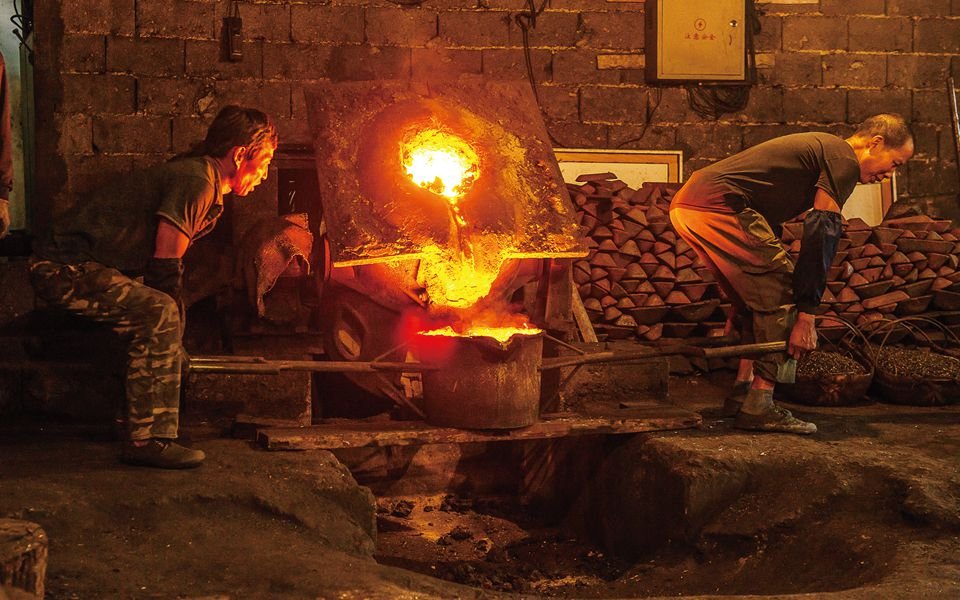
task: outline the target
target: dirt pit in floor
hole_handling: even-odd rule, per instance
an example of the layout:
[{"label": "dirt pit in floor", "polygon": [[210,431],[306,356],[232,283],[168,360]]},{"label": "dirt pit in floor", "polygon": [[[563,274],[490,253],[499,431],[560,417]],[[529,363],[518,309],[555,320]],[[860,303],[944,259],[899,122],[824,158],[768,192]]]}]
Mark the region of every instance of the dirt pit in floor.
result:
[{"label": "dirt pit in floor", "polygon": [[376,559],[382,563],[474,587],[504,592],[517,592],[563,598],[599,598],[720,594],[750,594],[761,595],[839,591],[878,583],[889,573],[896,554],[897,534],[892,530],[882,530],[871,524],[830,519],[804,527],[790,528],[760,536],[708,536],[698,544],[670,544],[636,560],[609,554],[596,544],[582,540],[508,498],[472,499],[450,495],[378,499],[378,538]]}]

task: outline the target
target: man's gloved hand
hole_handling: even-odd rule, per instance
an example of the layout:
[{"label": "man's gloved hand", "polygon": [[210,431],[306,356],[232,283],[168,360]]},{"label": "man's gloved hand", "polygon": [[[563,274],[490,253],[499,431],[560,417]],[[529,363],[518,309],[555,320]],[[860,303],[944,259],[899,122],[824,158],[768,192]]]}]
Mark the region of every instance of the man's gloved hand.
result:
[{"label": "man's gloved hand", "polygon": [[0,198],[0,239],[6,236],[9,230],[11,223],[11,219],[9,211],[9,201],[6,199]]},{"label": "man's gloved hand", "polygon": [[181,298],[183,265],[181,258],[161,258],[151,257],[147,263],[144,273],[144,284],[167,294],[179,303]]}]

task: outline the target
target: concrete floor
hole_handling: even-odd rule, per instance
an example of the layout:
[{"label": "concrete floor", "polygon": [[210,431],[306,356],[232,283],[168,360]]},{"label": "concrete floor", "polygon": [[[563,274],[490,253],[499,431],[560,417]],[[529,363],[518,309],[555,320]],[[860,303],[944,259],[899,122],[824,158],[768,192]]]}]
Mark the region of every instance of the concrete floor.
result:
[{"label": "concrete floor", "polygon": [[[803,598],[960,597],[960,406],[931,409],[872,403],[850,408],[794,408],[820,425],[821,432],[809,438],[740,432],[710,415],[725,391],[724,383],[697,377],[671,380],[670,402],[705,412],[702,429],[632,436],[607,447],[564,520],[568,529],[588,532],[627,559],[621,576],[595,587],[554,588],[549,594],[561,597],[702,597],[803,594]],[[208,452],[208,463],[193,472],[159,472],[118,465],[113,444],[101,429],[34,419],[0,424],[0,515],[41,523],[51,539],[46,598],[200,598],[443,598],[500,597],[499,592],[466,587],[376,562],[376,501],[327,451],[268,453],[239,440],[222,439],[209,430],[191,429],[194,444]]]}]

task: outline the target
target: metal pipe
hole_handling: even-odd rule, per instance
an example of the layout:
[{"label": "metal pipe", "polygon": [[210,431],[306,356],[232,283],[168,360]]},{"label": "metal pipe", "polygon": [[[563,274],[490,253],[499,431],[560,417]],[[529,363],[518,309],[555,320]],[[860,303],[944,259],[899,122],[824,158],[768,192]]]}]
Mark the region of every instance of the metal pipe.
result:
[{"label": "metal pipe", "polygon": [[236,356],[232,357],[200,357],[190,357],[189,370],[195,372],[235,374],[276,374],[285,371],[376,373],[387,371],[408,371],[413,372],[439,369],[439,367],[416,362],[377,362],[345,361],[289,360],[270,360],[259,357]]},{"label": "metal pipe", "polygon": [[622,352],[607,351],[576,356],[543,359],[540,369],[545,370],[567,367],[585,364],[596,364],[629,361],[675,355],[709,358],[717,358],[766,354],[785,351],[788,345],[785,341],[710,348],[705,348],[687,345],[667,346],[640,351]]}]

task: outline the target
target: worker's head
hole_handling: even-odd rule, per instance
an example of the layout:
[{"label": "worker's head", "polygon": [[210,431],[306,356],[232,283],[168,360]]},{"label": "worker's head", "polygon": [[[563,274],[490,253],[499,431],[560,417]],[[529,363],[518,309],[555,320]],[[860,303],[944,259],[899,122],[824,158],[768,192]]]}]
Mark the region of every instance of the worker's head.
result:
[{"label": "worker's head", "polygon": [[278,143],[278,136],[276,128],[269,116],[257,109],[229,105],[221,109],[208,128],[205,139],[186,155],[191,156],[210,156],[230,168],[222,175],[230,185],[233,193],[240,196],[245,196],[267,177],[268,167]]},{"label": "worker's head", "polygon": [[879,114],[869,117],[850,138],[860,165],[860,183],[871,183],[880,181],[893,175],[897,167],[903,165],[913,155],[914,145],[912,133],[902,116],[892,113],[887,114]]}]

